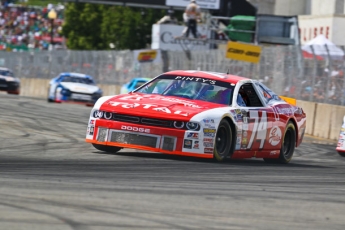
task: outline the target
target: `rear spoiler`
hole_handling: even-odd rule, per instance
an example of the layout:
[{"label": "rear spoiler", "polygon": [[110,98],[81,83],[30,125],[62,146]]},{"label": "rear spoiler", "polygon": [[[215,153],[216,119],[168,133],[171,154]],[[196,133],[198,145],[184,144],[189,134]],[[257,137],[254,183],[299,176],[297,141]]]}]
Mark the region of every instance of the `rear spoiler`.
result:
[{"label": "rear spoiler", "polygon": [[296,99],[283,96],[279,96],[279,97],[289,104],[296,106],[297,102],[297,100]]}]

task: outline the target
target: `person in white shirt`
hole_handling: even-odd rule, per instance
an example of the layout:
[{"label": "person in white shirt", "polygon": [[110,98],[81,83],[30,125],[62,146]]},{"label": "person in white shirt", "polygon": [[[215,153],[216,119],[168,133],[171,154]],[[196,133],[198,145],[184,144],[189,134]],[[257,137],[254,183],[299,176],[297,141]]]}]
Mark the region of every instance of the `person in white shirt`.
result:
[{"label": "person in white shirt", "polygon": [[190,4],[187,6],[185,12],[187,20],[187,30],[185,34],[185,35],[188,39],[189,35],[189,34],[191,31],[195,39],[196,37],[197,39],[197,21],[200,17],[200,7],[197,5],[195,0],[191,0]]}]

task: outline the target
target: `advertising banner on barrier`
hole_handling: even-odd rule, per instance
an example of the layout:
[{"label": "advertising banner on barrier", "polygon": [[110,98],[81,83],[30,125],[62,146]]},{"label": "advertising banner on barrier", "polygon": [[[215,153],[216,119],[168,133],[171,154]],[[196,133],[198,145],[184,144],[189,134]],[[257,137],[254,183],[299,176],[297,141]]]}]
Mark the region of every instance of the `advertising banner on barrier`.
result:
[{"label": "advertising banner on barrier", "polygon": [[249,62],[256,63],[260,62],[261,47],[259,46],[235,42],[228,42],[226,56],[226,58],[232,59]]},{"label": "advertising banner on barrier", "polygon": [[[186,28],[185,26],[169,24],[154,24],[152,27],[152,38],[151,49],[158,49],[176,51],[181,51],[186,49],[191,50],[202,50],[209,49],[210,45],[202,40],[208,38],[209,38],[210,31],[208,30],[206,25],[198,25],[197,30],[198,35],[201,39],[176,39],[177,37],[181,37],[182,33]],[[194,37],[190,33],[190,38]]]},{"label": "advertising banner on barrier", "polygon": [[[203,9],[216,9],[216,10],[220,8],[220,0],[197,0],[197,4]],[[185,7],[190,3],[190,0],[166,0],[166,5],[168,6]]]},{"label": "advertising banner on barrier", "polygon": [[141,50],[135,50],[133,51],[134,59],[136,63],[149,63],[147,62],[156,63],[160,63],[161,61],[161,55],[160,50],[148,49],[143,49]]}]

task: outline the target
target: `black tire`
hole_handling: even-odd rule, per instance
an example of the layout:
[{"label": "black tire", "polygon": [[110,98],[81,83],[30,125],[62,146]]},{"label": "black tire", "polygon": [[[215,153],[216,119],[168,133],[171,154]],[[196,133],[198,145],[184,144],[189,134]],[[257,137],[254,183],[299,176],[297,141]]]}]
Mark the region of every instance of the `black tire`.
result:
[{"label": "black tire", "polygon": [[337,151],[340,156],[345,157],[345,152],[343,152]]},{"label": "black tire", "polygon": [[264,158],[264,161],[268,163],[277,163],[286,164],[290,162],[292,158],[295,149],[296,143],[296,130],[294,125],[290,120],[287,125],[284,132],[282,144],[280,152],[279,158],[275,159],[271,158]]},{"label": "black tire", "polygon": [[96,144],[92,144],[96,149],[102,151],[112,153],[116,153],[122,149],[123,148],[113,146],[109,146]]},{"label": "black tire", "polygon": [[47,102],[52,103],[54,102],[54,100],[49,98],[50,86],[48,89],[48,95]]},{"label": "black tire", "polygon": [[215,159],[220,162],[225,161],[229,155],[231,155],[233,140],[232,135],[233,135],[231,127],[228,121],[224,119],[222,119],[218,127],[215,139],[214,150],[213,155],[214,159]]}]

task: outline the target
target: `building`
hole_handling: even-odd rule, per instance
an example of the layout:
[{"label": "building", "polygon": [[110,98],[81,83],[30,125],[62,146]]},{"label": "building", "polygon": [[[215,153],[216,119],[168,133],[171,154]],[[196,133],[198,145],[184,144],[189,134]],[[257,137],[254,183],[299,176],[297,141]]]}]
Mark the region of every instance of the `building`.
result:
[{"label": "building", "polygon": [[345,0],[247,0],[252,4],[258,8],[258,14],[291,15],[299,15],[299,23],[301,42],[303,44],[311,40],[320,34],[324,35],[335,44],[345,46],[345,30],[343,29],[345,26]]}]

